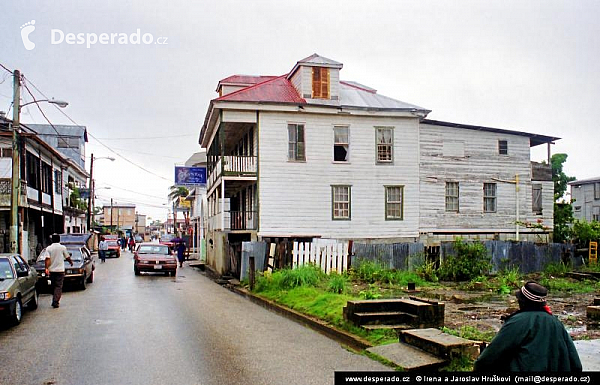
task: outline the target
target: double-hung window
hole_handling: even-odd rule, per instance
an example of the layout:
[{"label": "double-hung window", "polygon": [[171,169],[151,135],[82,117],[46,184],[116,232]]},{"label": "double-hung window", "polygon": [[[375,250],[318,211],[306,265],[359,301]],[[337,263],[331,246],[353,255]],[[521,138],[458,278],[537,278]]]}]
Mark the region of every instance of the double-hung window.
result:
[{"label": "double-hung window", "polygon": [[334,126],[334,162],[347,162],[349,159],[349,128],[346,126]]},{"label": "double-hung window", "polygon": [[336,186],[332,186],[332,218],[335,220],[350,220],[351,216],[351,186],[345,185],[342,186],[338,185]]},{"label": "double-hung window", "polygon": [[600,199],[600,182],[595,182],[594,185],[594,199],[596,200]]},{"label": "double-hung window", "polygon": [[304,124],[288,124],[288,160],[295,161],[305,161],[305,151],[304,128]]},{"label": "double-hung window", "polygon": [[501,155],[508,155],[508,141],[506,140],[498,140],[498,153]]},{"label": "double-hung window", "polygon": [[448,212],[459,212],[459,182],[446,182],[445,191],[445,210]]},{"label": "double-hung window", "polygon": [[390,127],[376,127],[376,143],[377,159],[377,163],[393,163],[393,129]]},{"label": "double-hung window", "polygon": [[483,206],[485,213],[492,213],[497,211],[497,203],[496,205],[497,194],[496,196],[497,187],[496,183],[484,183],[483,192],[484,197]]},{"label": "double-hung window", "polygon": [[385,186],[385,197],[386,201],[385,214],[385,220],[403,220],[403,186]]}]

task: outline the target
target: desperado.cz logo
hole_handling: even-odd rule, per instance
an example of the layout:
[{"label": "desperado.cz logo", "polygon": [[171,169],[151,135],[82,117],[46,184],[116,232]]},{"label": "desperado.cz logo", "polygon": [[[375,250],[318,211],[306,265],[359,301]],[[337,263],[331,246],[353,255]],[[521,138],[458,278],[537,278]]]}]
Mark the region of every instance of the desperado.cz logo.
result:
[{"label": "desperado.cz logo", "polygon": [[[167,45],[168,37],[161,37],[155,38],[153,34],[149,33],[142,34],[139,28],[134,32],[129,34],[125,33],[102,33],[98,34],[94,33],[66,33],[59,29],[51,29],[50,34],[50,41],[52,45],[66,44],[73,45],[85,45],[88,49],[97,44],[106,45],[142,45],[140,44],[148,45],[152,44],[163,45]],[[24,46],[28,50],[33,50],[36,44],[30,40],[30,35],[35,29],[35,20],[31,20],[21,26],[21,36]]]}]

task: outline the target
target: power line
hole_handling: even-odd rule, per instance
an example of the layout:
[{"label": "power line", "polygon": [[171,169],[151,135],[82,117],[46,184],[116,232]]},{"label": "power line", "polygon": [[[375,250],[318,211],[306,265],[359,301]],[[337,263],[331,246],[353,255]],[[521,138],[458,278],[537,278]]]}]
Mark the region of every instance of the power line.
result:
[{"label": "power line", "polygon": [[[167,181],[172,182],[172,180],[164,177],[153,172],[135,163],[118,153],[95,137],[95,136],[88,132],[88,135],[97,141],[101,145],[113,153],[127,162],[135,166],[148,173]],[[68,115],[63,111],[55,105],[54,107],[74,124],[79,127],[83,127],[76,122]],[[46,96],[28,79],[29,84],[30,84],[43,96],[47,99],[49,98]]]},{"label": "power line", "polygon": [[142,193],[136,191],[130,190],[117,186],[104,182],[102,182],[102,184],[106,184],[108,186],[121,190],[134,193],[152,198],[163,199],[164,201],[165,197],[160,197]]},{"label": "power line", "polygon": [[117,148],[113,147],[113,149],[118,150],[127,151],[131,153],[141,154],[143,155],[147,155],[160,158],[176,159],[180,161],[181,157],[174,157],[162,155],[158,155],[150,153],[141,152],[137,151],[131,151],[130,149],[122,148]]},{"label": "power line", "polygon": [[101,138],[97,138],[95,139],[110,140],[142,140],[163,139],[167,139],[181,137],[191,137],[196,136],[193,134],[186,134],[182,135],[174,135],[166,136],[144,137],[119,137]]},{"label": "power line", "polygon": [[[55,127],[48,118],[43,111],[38,102],[32,93],[29,89],[26,82],[24,81],[22,82],[23,86],[31,96],[33,100],[33,101],[38,108],[40,112],[42,115],[54,130],[59,137],[61,135],[60,134]],[[23,75],[23,80],[25,80],[25,78]]]},{"label": "power line", "polygon": [[13,71],[10,70],[5,66],[1,63],[0,62],[0,67],[1,67],[7,71],[8,72],[12,74],[13,74]]}]

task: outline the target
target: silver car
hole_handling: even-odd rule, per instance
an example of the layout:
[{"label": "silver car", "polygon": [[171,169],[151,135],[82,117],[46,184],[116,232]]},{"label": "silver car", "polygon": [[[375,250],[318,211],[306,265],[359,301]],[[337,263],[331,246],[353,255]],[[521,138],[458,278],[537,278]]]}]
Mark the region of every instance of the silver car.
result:
[{"label": "silver car", "polygon": [[24,305],[30,309],[35,310],[38,306],[38,297],[36,289],[37,273],[35,269],[31,268],[25,260],[19,254],[0,254],[0,314],[8,318],[13,325],[20,324]]}]

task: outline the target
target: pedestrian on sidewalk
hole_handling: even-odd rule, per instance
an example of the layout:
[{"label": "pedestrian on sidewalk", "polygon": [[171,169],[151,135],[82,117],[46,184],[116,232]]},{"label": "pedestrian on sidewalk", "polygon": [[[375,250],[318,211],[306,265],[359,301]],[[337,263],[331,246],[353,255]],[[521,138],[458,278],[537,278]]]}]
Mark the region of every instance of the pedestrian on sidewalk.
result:
[{"label": "pedestrian on sidewalk", "polygon": [[71,266],[73,266],[73,262],[70,257],[69,253],[64,245],[60,244],[60,235],[56,234],[52,234],[51,238],[52,244],[46,248],[45,265],[45,274],[50,277],[53,295],[52,302],[52,308],[58,308],[61,297],[65,273],[65,260],[69,262]]},{"label": "pedestrian on sidewalk", "polygon": [[108,249],[108,244],[104,236],[101,236],[99,246],[99,256],[101,260],[102,263],[104,263],[106,259],[106,253]]},{"label": "pedestrian on sidewalk", "polygon": [[510,315],[498,333],[481,354],[474,365],[474,371],[490,372],[525,371],[548,372],[565,372],[569,371],[582,372],[582,366],[578,353],[570,336],[561,322],[552,313],[546,302],[548,290],[543,286],[530,280],[519,290],[515,294],[518,300],[520,310]]},{"label": "pedestrian on sidewalk", "polygon": [[135,245],[135,241],[133,235],[131,235],[128,242],[129,247],[129,251],[132,252],[134,251]]},{"label": "pedestrian on sidewalk", "polygon": [[185,243],[183,240],[179,242],[177,246],[177,257],[179,262],[179,266],[182,267],[183,267],[183,263],[185,258],[184,252],[185,254],[186,247]]}]

